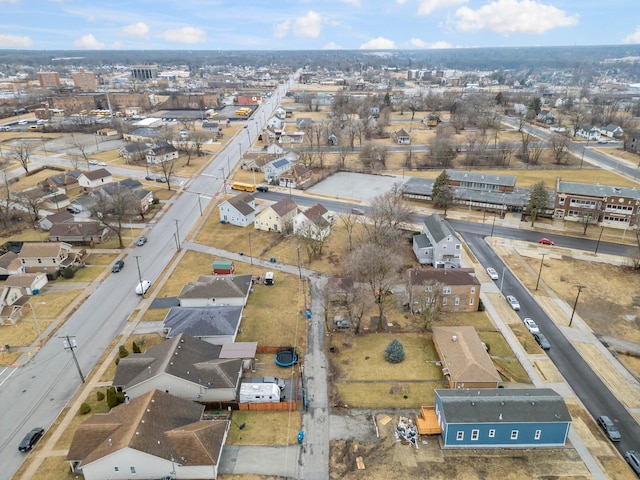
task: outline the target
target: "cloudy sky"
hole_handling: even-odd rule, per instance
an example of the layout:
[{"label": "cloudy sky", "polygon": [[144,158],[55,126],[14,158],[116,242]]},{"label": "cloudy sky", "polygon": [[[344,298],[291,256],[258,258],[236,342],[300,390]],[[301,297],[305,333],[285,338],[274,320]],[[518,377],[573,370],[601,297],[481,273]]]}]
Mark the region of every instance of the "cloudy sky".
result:
[{"label": "cloudy sky", "polygon": [[48,50],[91,49],[213,49],[236,50],[409,49],[473,47],[632,44],[640,43],[640,0],[281,0],[276,2],[260,0],[0,0],[0,48]]}]

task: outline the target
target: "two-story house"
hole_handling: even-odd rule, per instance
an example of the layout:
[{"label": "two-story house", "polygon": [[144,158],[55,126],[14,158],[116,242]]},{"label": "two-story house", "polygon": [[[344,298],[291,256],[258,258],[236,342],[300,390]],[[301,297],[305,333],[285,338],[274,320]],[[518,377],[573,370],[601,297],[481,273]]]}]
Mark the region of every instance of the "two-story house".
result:
[{"label": "two-story house", "polygon": [[407,274],[407,292],[410,309],[420,308],[422,302],[417,299],[428,302],[436,301],[440,303],[439,310],[445,312],[477,312],[480,301],[480,283],[471,270],[463,269],[408,269]]},{"label": "two-story house", "polygon": [[321,203],[316,203],[315,205],[297,214],[293,220],[293,234],[319,241],[323,241],[330,235],[331,223],[328,210]]},{"label": "two-story house", "polygon": [[104,168],[97,168],[99,169],[83,172],[78,178],[78,184],[85,192],[90,191],[113,182],[113,178],[111,173]]},{"label": "two-story house", "polygon": [[294,164],[290,169],[280,175],[278,185],[288,188],[298,188],[312,180],[313,176],[313,171],[301,164]]},{"label": "two-story house", "polygon": [[220,222],[227,223],[238,226],[245,227],[254,223],[256,216],[257,210],[254,197],[251,195],[245,192],[228,199],[219,204]]},{"label": "two-story house", "polygon": [[254,224],[256,230],[282,232],[287,230],[291,226],[298,209],[297,204],[288,198],[285,198],[281,200],[263,210],[256,216]]},{"label": "two-story house", "polygon": [[44,272],[52,275],[69,266],[79,266],[83,264],[86,258],[87,254],[85,250],[74,251],[70,244],[63,242],[34,242],[24,244],[19,254],[19,258],[27,273],[31,273],[40,272]]},{"label": "two-story house", "polygon": [[262,167],[262,171],[264,174],[264,178],[267,183],[274,184],[278,184],[281,176],[284,172],[288,171],[293,165],[292,161],[284,157],[279,157],[269,162]]},{"label": "two-story house", "polygon": [[168,161],[177,159],[179,155],[178,150],[172,145],[168,143],[163,143],[148,150],[146,154],[146,159],[147,163],[152,164],[160,164]]},{"label": "two-story house", "polygon": [[413,237],[413,250],[416,257],[421,264],[430,264],[436,267],[460,267],[461,262],[462,246],[460,240],[450,225],[437,214],[434,213],[425,219],[421,233]]},{"label": "two-story house", "polygon": [[411,137],[409,133],[404,129],[401,129],[401,130],[394,132],[394,139],[397,144],[404,145],[409,145],[411,142]]}]

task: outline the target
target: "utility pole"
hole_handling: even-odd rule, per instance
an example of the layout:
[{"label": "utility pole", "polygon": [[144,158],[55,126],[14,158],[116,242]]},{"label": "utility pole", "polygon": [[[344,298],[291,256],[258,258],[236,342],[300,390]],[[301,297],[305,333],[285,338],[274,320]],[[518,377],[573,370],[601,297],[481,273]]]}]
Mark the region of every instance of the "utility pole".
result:
[{"label": "utility pole", "polygon": [[572,312],[570,319],[569,326],[571,327],[573,319],[577,305],[580,294],[583,288],[587,288],[586,286],[580,285],[576,288],[578,288],[578,292],[575,300]]},{"label": "utility pole", "polygon": [[178,223],[178,219],[175,220],[176,228],[176,237],[177,247],[179,251],[181,247],[180,245],[179,232]]},{"label": "utility pole", "polygon": [[82,372],[76,356],[75,354],[75,350],[77,347],[76,337],[74,336],[65,335],[58,337],[63,339],[64,349],[70,351],[78,372],[80,376],[82,383],[85,383],[85,378]]},{"label": "utility pole", "polygon": [[248,234],[249,244],[250,264],[253,265],[252,250],[251,237],[251,233]]},{"label": "utility pole", "polygon": [[139,283],[142,294],[141,292],[141,295],[143,299],[145,294],[144,287],[142,284],[142,279],[140,267],[139,262],[139,257],[141,257],[137,255],[135,256],[137,268],[139,279]]},{"label": "utility pole", "polygon": [[598,238],[595,249],[594,254],[597,255],[597,253],[601,239],[603,234],[604,229],[604,225],[602,228],[601,226],[601,231]]},{"label": "utility pole", "polygon": [[535,289],[537,292],[539,284],[543,265],[544,258],[546,255],[547,254],[542,254],[542,257],[539,270],[538,276]]}]

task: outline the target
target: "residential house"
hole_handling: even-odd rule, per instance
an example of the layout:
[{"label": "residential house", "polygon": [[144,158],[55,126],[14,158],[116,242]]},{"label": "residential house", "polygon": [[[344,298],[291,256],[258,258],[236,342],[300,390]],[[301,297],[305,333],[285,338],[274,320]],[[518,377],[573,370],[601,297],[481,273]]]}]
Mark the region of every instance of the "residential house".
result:
[{"label": "residential house", "polygon": [[178,296],[181,307],[199,307],[222,306],[246,306],[247,300],[253,284],[252,279],[252,275],[201,275],[196,281],[185,284]]},{"label": "residential house", "polygon": [[554,203],[554,218],[577,222],[586,222],[594,224],[614,228],[624,229],[637,227],[640,221],[640,191],[634,187],[623,187],[562,181],[558,180],[556,184],[556,189]]},{"label": "residential house", "polygon": [[287,198],[283,198],[283,199],[266,208],[256,216],[254,224],[255,229],[265,231],[274,231],[282,233],[288,229],[288,226],[292,224],[294,218],[297,213],[297,205],[291,200]]},{"label": "residential house", "polygon": [[85,192],[90,191],[113,182],[113,178],[111,173],[104,168],[97,168],[99,169],[82,172],[78,179],[78,184]]},{"label": "residential house", "polygon": [[311,128],[312,124],[314,123],[312,118],[306,117],[300,117],[296,119],[296,127],[298,131],[303,131],[307,129]]},{"label": "residential house", "polygon": [[624,142],[624,146],[625,150],[638,154],[640,154],[640,130],[635,130],[629,133],[628,140]]},{"label": "residential house", "polygon": [[481,340],[475,328],[471,326],[432,326],[432,339],[439,358],[442,372],[448,382],[451,389],[458,389],[497,388],[502,384],[502,379],[487,351],[487,347]]},{"label": "residential house", "polygon": [[555,125],[550,125],[549,129],[551,132],[558,133],[566,133],[568,130],[566,126],[554,124]]},{"label": "residential house", "polygon": [[210,121],[204,120],[202,123],[202,127],[203,131],[204,131],[214,134],[215,137],[219,137],[223,136],[223,133],[219,122],[215,121]]},{"label": "residential house", "polygon": [[262,154],[257,155],[253,154],[248,154],[243,157],[243,160],[241,166],[242,169],[253,171],[261,171],[264,166],[272,160],[272,158],[266,155]]},{"label": "residential house", "polygon": [[579,127],[575,132],[575,135],[588,140],[589,141],[597,141],[600,136],[600,130],[596,126],[592,126],[588,128]]},{"label": "residential house", "polygon": [[220,221],[223,223],[244,227],[248,226],[255,221],[257,210],[254,197],[248,193],[245,192],[230,198],[224,201],[219,205]]},{"label": "residential house", "polygon": [[305,137],[305,132],[299,131],[294,132],[282,132],[279,139],[279,144],[303,144]]},{"label": "residential house", "polygon": [[130,142],[125,144],[119,148],[118,152],[121,157],[128,159],[138,159],[145,158],[149,147],[147,144],[140,142]]},{"label": "residential house", "polygon": [[83,264],[87,254],[85,250],[75,251],[70,244],[63,242],[29,242],[24,244],[19,254],[20,260],[26,271],[30,273],[41,272],[53,274],[67,267],[79,266]]},{"label": "residential house", "polygon": [[293,166],[293,162],[288,159],[284,157],[279,157],[269,162],[262,167],[262,171],[266,182],[272,184],[278,184],[280,179],[280,175],[289,170]]},{"label": "residential house", "polygon": [[243,306],[188,307],[174,307],[170,308],[163,321],[163,329],[168,339],[172,338],[182,333],[186,333],[194,337],[216,345],[234,342],[237,335],[242,315]]},{"label": "residential house", "polygon": [[82,175],[80,171],[75,170],[73,171],[69,171],[51,176],[38,183],[44,192],[54,192],[61,193],[78,186],[78,178]]},{"label": "residential house", "polygon": [[63,193],[53,193],[43,197],[42,208],[50,210],[57,210],[67,208],[70,204],[70,200],[66,193],[62,192]]},{"label": "residential house", "polygon": [[130,132],[123,134],[123,139],[125,142],[154,144],[161,138],[162,134],[162,128],[145,127],[141,127],[135,129]]},{"label": "residential house", "polygon": [[274,116],[279,119],[283,120],[287,117],[287,113],[286,110],[281,107],[278,107],[274,112]]},{"label": "residential house", "polygon": [[48,240],[51,242],[65,242],[72,245],[90,245],[103,243],[109,239],[110,231],[108,227],[97,222],[90,221],[88,222],[78,222],[54,223],[49,231]]},{"label": "residential house", "polygon": [[280,134],[285,128],[285,123],[284,119],[282,119],[276,116],[272,116],[268,121],[267,120],[266,127],[276,133]]},{"label": "residential house", "polygon": [[294,164],[290,169],[280,175],[279,180],[279,186],[290,188],[299,188],[313,179],[313,171],[301,164]]},{"label": "residential house", "polygon": [[67,211],[62,211],[47,216],[39,220],[39,226],[44,230],[50,230],[53,224],[58,223],[65,223],[74,221],[74,215]]},{"label": "residential house", "polygon": [[5,282],[0,297],[0,325],[13,325],[23,317],[23,311],[25,306],[30,302],[31,296],[38,293],[48,282],[47,276],[43,273],[17,273],[8,277]]},{"label": "residential house", "polygon": [[331,227],[330,215],[327,209],[321,203],[317,203],[311,207],[298,213],[293,220],[293,234],[318,241],[323,241],[329,236]]},{"label": "residential house", "polygon": [[424,302],[429,303],[435,301],[440,302],[439,310],[445,312],[473,312],[478,310],[480,299],[480,283],[473,273],[473,269],[445,269],[409,269],[407,273],[408,279],[407,283],[409,306],[412,311],[422,308]]},{"label": "residential house", "polygon": [[143,214],[149,211],[153,203],[154,199],[152,191],[141,188],[141,183],[136,180],[126,179],[116,183],[106,185],[95,192],[105,198],[108,204],[121,205],[124,200],[125,213],[132,216]]},{"label": "residential house", "polygon": [[21,261],[20,262],[19,256],[16,252],[8,251],[0,256],[0,280],[6,280],[8,276],[23,273],[25,272],[25,268]]},{"label": "residential house", "polygon": [[179,478],[188,479],[217,479],[222,450],[227,438],[229,424],[228,420],[203,420],[204,406],[198,403],[180,398],[160,390],[154,390],[113,408],[109,413],[93,415],[77,427],[66,457],[74,474],[82,474],[85,480],[139,479]]},{"label": "residential house", "polygon": [[556,118],[551,111],[547,110],[542,110],[537,114],[536,119],[539,122],[549,125],[556,123],[557,119]]},{"label": "residential house", "polygon": [[426,126],[430,128],[436,128],[438,124],[440,121],[438,114],[430,113],[423,118],[422,123]]},{"label": "residential house", "polygon": [[179,154],[178,150],[172,145],[168,143],[164,142],[163,143],[155,146],[149,149],[146,154],[146,162],[149,164],[161,164],[178,158]]},{"label": "residential house", "polygon": [[203,403],[218,402],[234,402],[237,398],[237,390],[240,384],[243,360],[239,358],[220,359],[221,346],[212,344],[183,333],[151,347],[143,353],[133,354],[121,359],[118,364],[112,385],[133,399],[151,391],[158,389],[187,400]]},{"label": "residential house", "polygon": [[442,432],[442,443],[445,448],[544,448],[565,446],[571,423],[571,416],[561,395],[549,388],[499,389],[501,388],[461,389],[436,389],[435,410]]},{"label": "residential house", "polygon": [[394,132],[393,136],[394,140],[397,144],[406,145],[410,144],[411,142],[411,137],[409,133],[404,129]]},{"label": "residential house", "polygon": [[413,250],[418,260],[422,264],[430,264],[436,267],[460,267],[462,248],[460,240],[450,225],[437,214],[434,213],[425,219],[421,233],[413,237]]},{"label": "residential house", "polygon": [[[271,145],[276,145],[276,141],[279,135],[278,131],[268,127],[266,127],[261,130],[260,136],[259,134],[258,140],[263,142],[270,146]],[[278,145],[278,146],[282,152],[284,149]],[[268,147],[266,147],[262,150],[264,150]]]},{"label": "residential house", "polygon": [[616,138],[616,139],[624,137],[624,130],[618,125],[613,124],[609,124],[604,127],[600,129],[600,133],[605,136],[609,138]]}]

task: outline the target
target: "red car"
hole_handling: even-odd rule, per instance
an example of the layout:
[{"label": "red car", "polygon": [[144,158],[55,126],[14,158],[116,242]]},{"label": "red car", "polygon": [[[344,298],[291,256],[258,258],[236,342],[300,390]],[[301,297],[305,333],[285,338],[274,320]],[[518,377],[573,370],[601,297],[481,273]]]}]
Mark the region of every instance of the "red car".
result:
[{"label": "red car", "polygon": [[547,238],[543,237],[537,242],[540,244],[546,245],[550,245],[552,246],[556,244],[551,240]]}]

